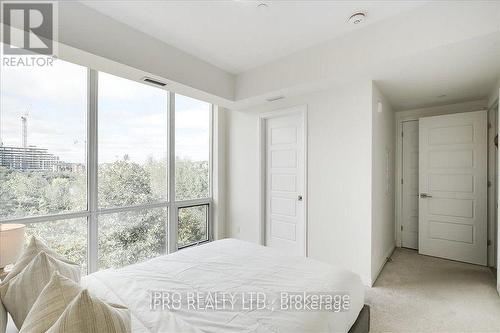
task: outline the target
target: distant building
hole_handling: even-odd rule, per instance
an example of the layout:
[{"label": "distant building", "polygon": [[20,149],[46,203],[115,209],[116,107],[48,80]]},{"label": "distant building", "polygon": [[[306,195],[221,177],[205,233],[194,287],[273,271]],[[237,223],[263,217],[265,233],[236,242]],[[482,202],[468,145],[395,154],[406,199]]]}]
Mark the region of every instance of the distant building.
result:
[{"label": "distant building", "polygon": [[19,147],[8,147],[0,146],[0,165],[7,168],[22,171],[55,171],[59,170],[59,164],[63,164],[59,161],[59,157],[49,153],[47,149],[29,146],[25,148]]},{"label": "distant building", "polygon": [[49,153],[47,149],[34,146],[28,146],[28,125],[27,127],[29,109],[24,115],[20,117],[21,121],[21,139],[22,147],[5,146],[4,145],[0,134],[0,166],[13,170],[22,171],[46,171],[81,172],[85,172],[85,164],[79,163],[72,163],[60,161],[58,156]]},{"label": "distant building", "polygon": [[63,171],[77,173],[81,173],[86,171],[85,164],[80,163],[76,163],[64,162],[60,161],[54,166],[53,171]]}]

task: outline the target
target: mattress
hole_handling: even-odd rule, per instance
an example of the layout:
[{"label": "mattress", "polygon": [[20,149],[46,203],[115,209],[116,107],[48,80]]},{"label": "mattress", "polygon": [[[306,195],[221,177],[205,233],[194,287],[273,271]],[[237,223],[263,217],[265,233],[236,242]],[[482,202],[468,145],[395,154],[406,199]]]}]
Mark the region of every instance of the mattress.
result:
[{"label": "mattress", "polygon": [[[103,270],[85,277],[82,283],[91,293],[108,301],[125,305],[131,310],[133,332],[215,332],[219,333],[254,332],[348,332],[363,307],[364,299],[364,288],[359,277],[354,273],[325,264],[315,260],[291,256],[277,250],[234,239],[224,239],[179,251],[144,262],[119,269]],[[342,296],[342,307],[333,309],[325,307],[329,302],[307,303],[313,295]],[[315,304],[315,307],[301,306],[299,299],[305,304]]]}]

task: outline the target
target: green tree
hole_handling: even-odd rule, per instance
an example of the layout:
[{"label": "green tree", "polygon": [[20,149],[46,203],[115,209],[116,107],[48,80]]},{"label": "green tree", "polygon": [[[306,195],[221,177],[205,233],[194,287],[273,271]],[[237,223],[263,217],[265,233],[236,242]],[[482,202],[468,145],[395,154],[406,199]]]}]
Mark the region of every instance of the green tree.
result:
[{"label": "green tree", "polygon": [[[84,210],[86,206],[86,187],[87,181],[85,172],[51,171],[23,172],[0,167],[0,217],[5,218],[51,214],[72,211]],[[165,253],[167,236],[166,230],[167,220],[166,208],[104,214],[99,215],[99,267],[103,268],[124,266]],[[157,161],[150,159],[143,165],[132,162],[125,155],[123,160],[99,166],[99,178],[98,195],[100,207],[118,207],[152,202],[166,199],[167,189],[166,185],[167,165],[166,160]],[[49,246],[66,257],[81,264],[85,269],[87,257],[87,226],[85,217],[71,220],[61,220],[31,224],[27,225],[27,238],[34,235],[45,240]],[[209,194],[209,166],[207,161],[202,162],[180,159],[176,160],[176,182],[177,200],[205,197]],[[179,209],[179,245],[186,245],[205,239],[207,234],[206,223],[207,211],[205,206]]]},{"label": "green tree", "polygon": [[209,196],[209,174],[208,161],[193,161],[186,159],[176,158],[176,168],[175,173],[176,181],[175,185],[176,193],[176,200],[184,200],[196,198],[204,198]]},{"label": "green tree", "polygon": [[117,161],[113,163],[100,165],[99,170],[99,176],[98,195],[100,207],[117,207],[134,205],[149,202],[155,199],[152,193],[150,176],[142,165],[124,160],[122,161]]}]

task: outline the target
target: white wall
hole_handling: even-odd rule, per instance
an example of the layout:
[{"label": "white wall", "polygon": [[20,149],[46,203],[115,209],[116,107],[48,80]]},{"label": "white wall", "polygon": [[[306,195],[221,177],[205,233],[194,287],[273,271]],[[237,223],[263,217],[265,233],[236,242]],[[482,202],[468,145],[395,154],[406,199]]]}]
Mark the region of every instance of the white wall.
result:
[{"label": "white wall", "polygon": [[228,158],[227,175],[227,219],[229,236],[259,243],[260,236],[258,202],[259,181],[258,176],[258,119],[260,113],[307,103],[308,111],[308,193],[306,197],[308,201],[308,256],[313,258],[354,271],[361,276],[365,284],[371,284],[371,227],[372,211],[371,207],[372,147],[372,108],[371,81],[365,80],[350,85],[287,100],[272,103],[245,112],[231,111],[227,113],[227,154]]},{"label": "white wall", "polygon": [[493,103],[499,98],[500,92],[500,78],[498,78],[498,80],[495,85],[494,87],[493,87],[488,99],[488,106],[492,106]]},{"label": "white wall", "polygon": [[216,240],[225,238],[226,234],[226,224],[225,220],[226,212],[226,156],[226,126],[225,122],[227,110],[221,107],[214,106],[214,109],[212,122],[213,126],[213,135],[212,142],[213,146],[212,153],[212,178],[213,202],[211,214],[214,222],[213,224],[212,237]]},{"label": "white wall", "polygon": [[402,119],[418,119],[419,117],[430,116],[442,115],[456,113],[476,111],[486,109],[488,104],[488,99],[479,99],[475,100],[463,102],[429,107],[413,109],[403,110],[396,110],[395,116],[397,120]]},{"label": "white wall", "polygon": [[246,113],[234,111],[228,111],[226,115],[227,137],[226,153],[227,159],[227,163],[226,167],[227,171],[226,188],[227,192],[226,219],[226,230],[228,236],[254,242],[259,242],[260,235],[259,226],[259,205],[258,201],[259,191],[258,166],[258,116],[253,113]]},{"label": "white wall", "polygon": [[[372,200],[371,271],[372,283],[374,282],[384,265],[387,257],[391,254],[395,246],[395,224],[394,201],[395,197],[394,190],[395,133],[395,123],[394,112],[391,106],[387,100],[382,94],[375,84],[373,84],[372,97]],[[382,105],[379,113],[379,101]]]}]

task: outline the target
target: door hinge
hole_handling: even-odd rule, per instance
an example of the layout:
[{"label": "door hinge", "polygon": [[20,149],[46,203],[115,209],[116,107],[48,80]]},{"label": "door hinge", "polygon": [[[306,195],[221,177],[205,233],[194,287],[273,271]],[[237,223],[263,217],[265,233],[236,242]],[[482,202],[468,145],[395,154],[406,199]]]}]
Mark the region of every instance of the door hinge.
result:
[{"label": "door hinge", "polygon": [[401,184],[403,184],[403,178],[401,178]]},{"label": "door hinge", "polygon": [[491,246],[492,245],[492,241],[491,240],[487,240],[487,246]]},{"label": "door hinge", "polygon": [[404,136],[404,132],[402,130],[401,135],[402,138]]},{"label": "door hinge", "polygon": [[403,231],[403,225],[401,225],[401,231]]},{"label": "door hinge", "polygon": [[490,123],[488,123],[488,129],[491,129],[492,128],[492,124]]},{"label": "door hinge", "polygon": [[490,181],[487,182],[487,187],[491,187],[492,186],[492,182]]}]

